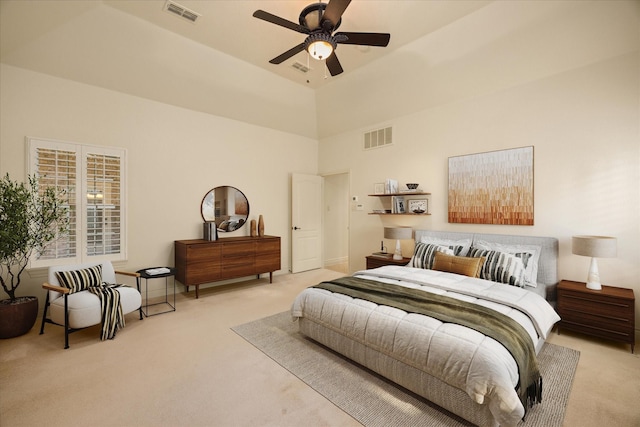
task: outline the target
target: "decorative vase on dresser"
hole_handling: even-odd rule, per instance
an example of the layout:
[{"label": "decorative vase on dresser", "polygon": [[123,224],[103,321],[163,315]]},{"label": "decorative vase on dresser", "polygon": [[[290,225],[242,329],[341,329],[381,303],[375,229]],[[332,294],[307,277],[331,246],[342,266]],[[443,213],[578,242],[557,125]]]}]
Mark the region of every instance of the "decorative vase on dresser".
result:
[{"label": "decorative vase on dresser", "polygon": [[258,226],[258,235],[260,236],[264,236],[264,223],[263,216],[261,215],[259,215]]}]

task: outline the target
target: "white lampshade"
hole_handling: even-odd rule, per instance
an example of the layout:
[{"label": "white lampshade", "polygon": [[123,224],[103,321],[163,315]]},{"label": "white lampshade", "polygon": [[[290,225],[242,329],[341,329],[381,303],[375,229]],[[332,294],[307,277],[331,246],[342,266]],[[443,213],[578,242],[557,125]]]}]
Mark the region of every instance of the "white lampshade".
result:
[{"label": "white lampshade", "polygon": [[411,239],[413,235],[413,231],[412,228],[406,227],[384,227],[384,238],[389,239],[396,239],[396,248],[392,259],[398,260],[402,260],[402,255],[401,251],[400,240],[404,240]]},{"label": "white lampshade", "polygon": [[304,44],[305,49],[315,60],[326,60],[333,52],[336,48],[336,41],[330,34],[319,32],[321,33],[312,33],[305,39]]},{"label": "white lampshade", "polygon": [[582,235],[582,236],[572,236],[572,254],[592,257],[590,268],[587,280],[587,288],[595,290],[602,290],[596,258],[609,258],[617,256],[617,241],[615,237],[601,236],[594,236]]},{"label": "white lampshade", "polygon": [[310,44],[307,49],[308,53],[316,60],[322,60],[327,58],[331,55],[333,51],[333,46],[327,41],[319,40]]}]

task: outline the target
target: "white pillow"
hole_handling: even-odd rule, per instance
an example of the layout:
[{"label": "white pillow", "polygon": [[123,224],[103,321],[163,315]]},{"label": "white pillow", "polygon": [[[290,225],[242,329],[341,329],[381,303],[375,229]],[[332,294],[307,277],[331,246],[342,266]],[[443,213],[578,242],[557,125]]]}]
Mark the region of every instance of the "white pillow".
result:
[{"label": "white pillow", "polygon": [[525,269],[524,281],[526,286],[535,287],[537,286],[538,263],[541,251],[541,246],[534,245],[514,244],[504,244],[489,242],[482,240],[477,240],[473,242],[473,247],[481,249],[498,251],[508,253],[516,256],[522,259]]},{"label": "white pillow", "polygon": [[450,239],[444,239],[436,238],[428,236],[422,236],[420,239],[420,243],[424,243],[448,247],[454,251],[454,255],[459,256],[467,256],[468,253],[471,246],[471,238],[465,239],[456,240]]}]

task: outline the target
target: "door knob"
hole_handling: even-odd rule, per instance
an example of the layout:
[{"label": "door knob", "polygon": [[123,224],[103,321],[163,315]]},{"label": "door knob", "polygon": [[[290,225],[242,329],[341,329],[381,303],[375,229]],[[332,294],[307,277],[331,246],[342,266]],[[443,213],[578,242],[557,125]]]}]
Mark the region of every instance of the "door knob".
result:
[{"label": "door knob", "polygon": [[294,226],[293,229],[295,230],[302,229],[296,226]]}]

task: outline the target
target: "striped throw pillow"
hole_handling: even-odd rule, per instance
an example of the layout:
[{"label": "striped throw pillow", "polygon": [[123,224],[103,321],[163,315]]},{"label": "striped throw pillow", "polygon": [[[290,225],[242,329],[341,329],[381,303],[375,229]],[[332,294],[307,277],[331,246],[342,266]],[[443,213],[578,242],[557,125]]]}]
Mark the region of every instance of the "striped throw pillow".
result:
[{"label": "striped throw pillow", "polygon": [[413,256],[408,266],[411,267],[426,269],[432,269],[432,268],[436,251],[451,255],[455,255],[453,250],[444,246],[422,243],[416,243]]},{"label": "striped throw pillow", "polygon": [[484,257],[485,261],[480,273],[480,278],[519,287],[523,287],[525,283],[525,268],[522,259],[514,255],[503,252],[476,248],[471,247],[469,257]]},{"label": "striped throw pillow", "polygon": [[80,270],[68,271],[60,271],[56,272],[56,276],[61,286],[70,289],[70,293],[80,292],[94,286],[99,286],[102,282],[102,265],[96,265],[96,266]]}]

